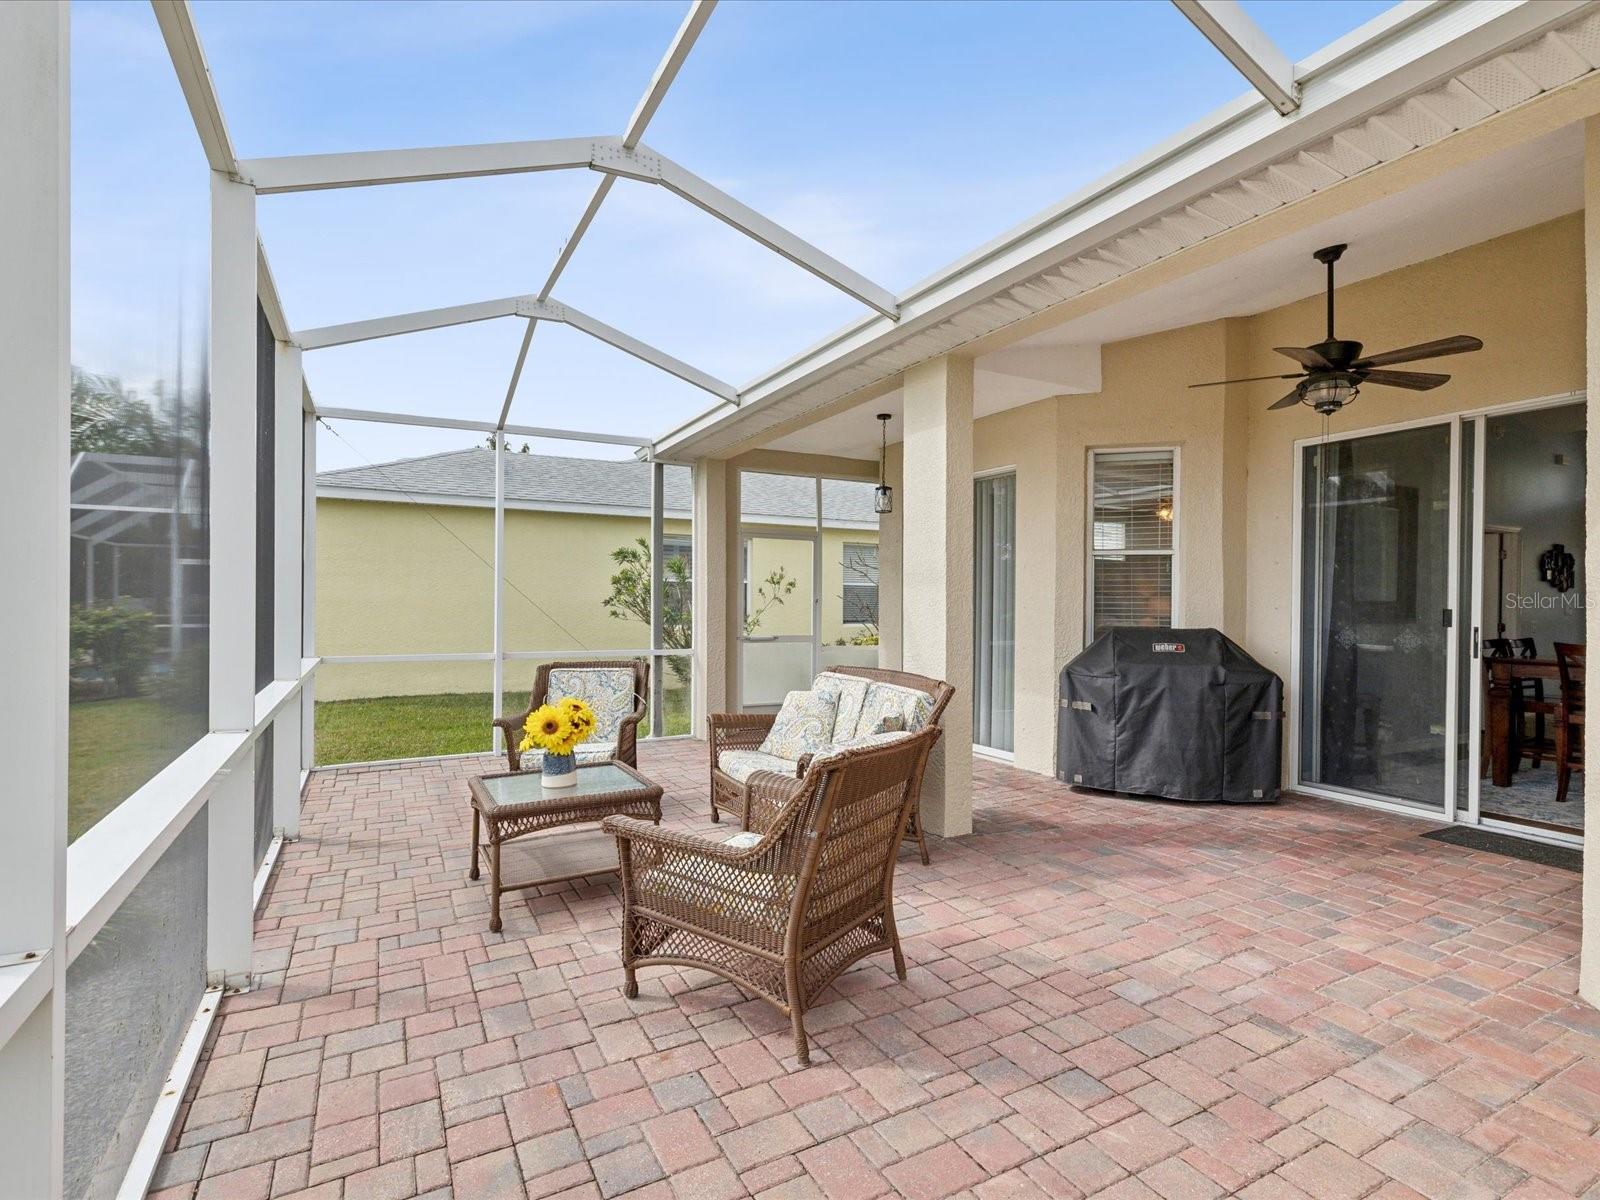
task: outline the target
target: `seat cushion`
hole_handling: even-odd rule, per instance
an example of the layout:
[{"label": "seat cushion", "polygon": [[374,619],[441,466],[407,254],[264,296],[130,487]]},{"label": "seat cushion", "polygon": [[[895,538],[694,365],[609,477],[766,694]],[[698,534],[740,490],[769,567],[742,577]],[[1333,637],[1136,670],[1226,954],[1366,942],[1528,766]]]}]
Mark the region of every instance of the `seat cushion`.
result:
[{"label": "seat cushion", "polygon": [[546,700],[551,704],[569,696],[584,700],[595,713],[596,729],[590,742],[616,742],[623,721],[634,712],[636,705],[634,670],[630,667],[563,667],[550,670]]},{"label": "seat cushion", "polygon": [[721,752],[717,766],[723,773],[742,783],[757,771],[769,771],[793,778],[797,772],[797,762],[781,758],[758,750],[730,749]]},{"label": "seat cushion", "polygon": [[[575,751],[576,762],[583,764],[608,761],[616,754],[616,742],[598,742],[592,739],[579,745]],[[541,770],[545,751],[535,748],[521,752],[519,759],[519,769],[524,772]]]},{"label": "seat cushion", "polygon": [[871,680],[865,678],[830,672],[824,672],[817,675],[813,683],[813,690],[831,692],[837,696],[838,704],[833,728],[828,739],[831,744],[850,739],[854,735]]},{"label": "seat cushion", "polygon": [[805,755],[822,752],[830,743],[838,706],[838,695],[829,691],[792,691],[787,694],[771,729],[759,748],[761,752],[794,761]]},{"label": "seat cushion", "polygon": [[931,717],[934,703],[932,697],[920,690],[874,680],[869,687],[853,736],[866,736],[879,731],[880,723],[887,717],[900,717],[904,732],[914,733],[923,728]]}]

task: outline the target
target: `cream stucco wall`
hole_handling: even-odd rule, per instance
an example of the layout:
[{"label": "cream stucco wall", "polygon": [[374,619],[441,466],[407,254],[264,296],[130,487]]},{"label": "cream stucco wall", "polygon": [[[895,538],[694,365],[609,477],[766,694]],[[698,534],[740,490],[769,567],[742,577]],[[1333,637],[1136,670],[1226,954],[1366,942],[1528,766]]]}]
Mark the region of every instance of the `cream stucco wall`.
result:
[{"label": "cream stucco wall", "polygon": [[[1418,369],[1448,371],[1452,382],[1428,393],[1371,387],[1329,423],[1332,429],[1348,431],[1582,390],[1585,385],[1583,216],[1576,214],[1338,290],[1338,332],[1365,339],[1375,351],[1456,333],[1470,333],[1483,339],[1485,349],[1472,355],[1418,364]],[[1304,407],[1273,413],[1262,411],[1274,397],[1271,384],[1259,384],[1250,394],[1245,642],[1256,655],[1287,679],[1290,675],[1294,441],[1321,433],[1321,419]],[[1240,321],[1241,354],[1229,367],[1244,375],[1260,374],[1284,362],[1270,350],[1273,345],[1306,345],[1322,326],[1321,302],[1312,299]]]},{"label": "cream stucco wall", "polygon": [[[1095,448],[1170,445],[1179,449],[1177,623],[1219,627],[1289,680],[1291,639],[1294,441],[1318,434],[1322,421],[1308,410],[1265,411],[1283,393],[1272,382],[1190,391],[1192,381],[1264,374],[1288,368],[1272,346],[1309,344],[1323,336],[1321,297],[1250,316],[1204,323],[1104,346],[1099,394],[1059,397],[975,421],[973,469],[1018,468],[1017,764],[1036,771],[1053,771],[1055,673],[1084,645],[1088,455]],[[1585,386],[1583,218],[1580,213],[1338,289],[1338,332],[1365,339],[1374,351],[1464,331],[1484,339],[1483,352],[1419,367],[1452,372],[1453,381],[1429,394],[1371,387],[1330,426],[1347,431],[1577,391]],[[899,612],[898,575],[891,563],[884,569],[884,611]]]}]

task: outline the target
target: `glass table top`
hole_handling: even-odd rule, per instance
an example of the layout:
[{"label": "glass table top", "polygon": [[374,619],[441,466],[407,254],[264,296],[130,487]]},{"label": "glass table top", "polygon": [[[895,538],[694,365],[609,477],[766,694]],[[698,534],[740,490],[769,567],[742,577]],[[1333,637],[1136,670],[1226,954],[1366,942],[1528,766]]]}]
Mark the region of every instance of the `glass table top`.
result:
[{"label": "glass table top", "polygon": [[638,790],[646,787],[634,776],[612,762],[580,766],[577,770],[577,784],[571,787],[546,789],[538,772],[480,779],[480,785],[486,795],[497,805],[516,805],[544,799],[560,802],[591,795],[629,790]]}]

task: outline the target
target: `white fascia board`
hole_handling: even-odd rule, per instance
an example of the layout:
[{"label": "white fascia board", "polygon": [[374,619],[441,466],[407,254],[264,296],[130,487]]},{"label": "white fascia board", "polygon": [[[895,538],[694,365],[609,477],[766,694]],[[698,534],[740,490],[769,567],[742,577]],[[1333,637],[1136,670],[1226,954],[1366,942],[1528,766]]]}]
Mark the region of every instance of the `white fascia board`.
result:
[{"label": "white fascia board", "polygon": [[518,315],[519,305],[531,297],[505,297],[491,300],[297,331],[291,339],[304,350],[312,350],[493,319]]},{"label": "white fascia board", "polygon": [[210,70],[186,0],[152,0],[152,7],[191,113],[210,168],[232,175],[236,174],[239,165],[225,123]]},{"label": "white fascia board", "polygon": [[240,161],[238,172],[260,195],[566,169],[587,169],[597,147],[621,145],[618,138],[574,138],[262,158]]},{"label": "white fascia board", "polygon": [[738,392],[733,386],[626,334],[578,310],[554,301],[541,301],[534,297],[523,297],[518,304],[516,314],[538,320],[549,320],[564,323],[708,392],[731,404],[738,404]]},{"label": "white fascia board", "polygon": [[898,314],[898,304],[894,295],[818,248],[646,145],[632,150],[619,146],[597,146],[591,165],[597,170],[642,182],[658,184],[892,320]]},{"label": "white fascia board", "polygon": [[1171,0],[1174,5],[1277,111],[1288,116],[1299,107],[1298,89],[1295,82],[1293,65],[1236,0]]},{"label": "white fascia board", "polygon": [[1007,290],[1028,277],[1268,163],[1318,141],[1364,117],[1564,22],[1586,6],[1583,0],[1460,0],[1456,3],[1405,8],[1362,27],[1359,43],[1347,38],[1300,64],[1301,108],[1286,120],[1260,95],[1245,96],[901,294],[899,322],[864,316],[741,388],[739,414],[713,409],[657,440],[654,450],[658,458],[697,458],[695,439],[817,382]]}]

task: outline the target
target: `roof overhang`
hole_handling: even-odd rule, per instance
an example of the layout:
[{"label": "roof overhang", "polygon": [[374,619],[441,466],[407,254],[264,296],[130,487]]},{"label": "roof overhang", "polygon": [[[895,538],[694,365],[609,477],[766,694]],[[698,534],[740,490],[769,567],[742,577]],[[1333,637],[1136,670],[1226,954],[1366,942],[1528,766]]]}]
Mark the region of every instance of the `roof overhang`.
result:
[{"label": "roof overhang", "polygon": [[1452,4],[1422,2],[1400,5],[1296,67],[1300,108],[1285,117],[1263,96],[1249,95],[899,296],[899,321],[865,317],[741,388],[739,410],[713,409],[656,441],[656,458],[683,461],[734,453],[808,413],[893,388],[900,373],[914,363],[975,345],[991,351],[1004,343],[1006,328],[1036,329],[1039,315],[1200,244],[1579,80],[1600,66],[1600,7],[1591,2],[1463,0]]}]

